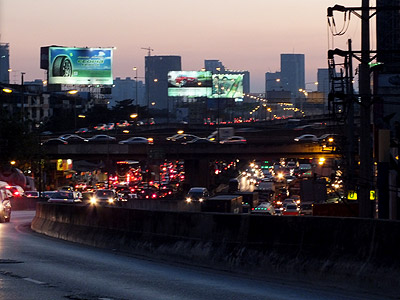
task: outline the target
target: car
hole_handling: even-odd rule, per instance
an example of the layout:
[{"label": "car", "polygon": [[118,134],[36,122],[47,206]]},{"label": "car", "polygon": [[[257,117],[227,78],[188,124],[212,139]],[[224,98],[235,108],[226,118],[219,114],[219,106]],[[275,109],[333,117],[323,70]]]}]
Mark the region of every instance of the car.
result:
[{"label": "car", "polygon": [[48,199],[50,199],[53,194],[57,192],[58,191],[45,191],[42,193],[43,197],[44,197]]},{"label": "car", "polygon": [[71,186],[63,186],[57,189],[60,191],[72,191],[75,189]]},{"label": "car", "polygon": [[19,198],[25,196],[25,193],[22,187],[18,185],[15,185],[13,186],[8,185],[4,187],[11,193],[11,196],[15,198]]},{"label": "car", "polygon": [[304,203],[300,204],[300,214],[303,215],[312,215],[312,210],[313,204],[311,203]]},{"label": "car", "polygon": [[11,216],[11,208],[10,193],[4,188],[0,188],[0,221],[1,223],[6,222],[10,222]]},{"label": "car", "polygon": [[108,123],[107,125],[106,123],[105,130],[107,131],[114,130],[115,126],[115,123]]},{"label": "car", "polygon": [[84,128],[80,128],[74,132],[77,134],[82,133],[87,133],[91,131],[87,128],[85,126]]},{"label": "car", "polygon": [[276,215],[275,209],[274,207],[271,203],[267,202],[263,202],[259,204],[259,205],[252,209],[251,213],[256,214],[274,215]]},{"label": "car", "polygon": [[198,137],[186,142],[186,144],[214,144],[217,142],[208,139],[206,138],[202,138]]},{"label": "car", "polygon": [[300,215],[300,208],[295,204],[289,204],[285,206],[284,206],[282,211],[282,215],[285,216],[296,216]]},{"label": "car", "polygon": [[207,199],[210,195],[207,188],[203,187],[192,187],[188,192],[185,198],[186,202],[189,203],[195,201],[202,202]]},{"label": "car", "polygon": [[293,161],[289,161],[287,164],[287,166],[289,169],[293,169],[296,168],[297,164],[297,163]]},{"label": "car", "polygon": [[54,193],[53,193],[49,199],[48,200],[49,203],[66,203],[71,204],[78,203],[82,202],[77,192],[69,191],[58,191]]},{"label": "car", "polygon": [[185,85],[188,85],[197,84],[198,79],[196,77],[182,76],[177,76],[174,81],[175,82],[174,84],[172,80],[171,83],[177,86],[181,87]]},{"label": "car", "polygon": [[130,123],[126,120],[120,120],[120,121],[116,123],[117,127],[126,127],[130,126]]},{"label": "car", "polygon": [[63,139],[68,142],[68,144],[84,143],[89,141],[88,140],[88,139],[82,137],[78,135],[71,135],[65,138]]},{"label": "car", "polygon": [[285,179],[288,184],[292,182],[298,178],[295,176],[289,175],[285,175],[284,177]]},{"label": "car", "polygon": [[108,135],[96,135],[88,139],[88,142],[115,142],[116,140],[116,138]]},{"label": "car", "polygon": [[46,140],[41,143],[43,145],[66,145],[69,143],[65,140],[60,138],[51,138],[47,140]]},{"label": "car", "polygon": [[290,204],[292,204],[297,205],[296,200],[295,200],[292,198],[287,198],[283,200],[282,205],[284,207]]},{"label": "car", "polygon": [[299,142],[318,142],[318,138],[315,135],[311,134],[306,134],[299,136],[295,138],[294,137],[294,141]]},{"label": "car", "polygon": [[295,127],[294,130],[298,131],[303,130],[312,129],[313,127],[312,125],[308,124],[304,125],[303,125]]},{"label": "car", "polygon": [[137,198],[140,199],[156,199],[160,197],[160,194],[159,190],[153,187],[144,187],[146,188],[142,188],[137,194]]},{"label": "car", "polygon": [[241,136],[231,136],[224,140],[220,141],[221,144],[246,144],[247,142],[246,138],[245,138]]},{"label": "car", "polygon": [[131,137],[125,140],[120,141],[119,144],[149,144],[149,139],[148,139],[144,137]]},{"label": "car", "polygon": [[295,199],[296,204],[299,205],[300,205],[301,201],[301,199],[300,195],[291,195],[291,197],[294,201]]},{"label": "car", "polygon": [[95,130],[104,131],[106,130],[107,125],[103,123],[100,123],[95,126],[94,127]]},{"label": "car", "polygon": [[336,146],[342,143],[343,143],[343,137],[342,137],[337,134],[329,133],[331,134],[325,134],[320,136],[318,139],[319,144],[325,148],[325,150],[330,150],[329,147],[332,150],[335,150]]},{"label": "car", "polygon": [[192,140],[195,139],[199,138],[198,136],[190,134],[176,134],[172,136],[166,138],[167,141],[180,142],[187,142]]},{"label": "car", "polygon": [[94,192],[93,196],[90,200],[90,204],[93,205],[119,205],[120,203],[118,196],[115,190],[107,189],[99,189]]},{"label": "car", "polygon": [[58,138],[65,140],[65,139],[70,138],[68,137],[75,135],[73,134],[62,134],[64,135],[60,135]]},{"label": "car", "polygon": [[37,191],[25,191],[25,196],[29,198],[38,198],[39,196],[39,192]]},{"label": "car", "polygon": [[90,201],[94,195],[94,192],[90,192],[86,191],[81,193],[81,198],[82,202],[89,203],[90,203]]}]

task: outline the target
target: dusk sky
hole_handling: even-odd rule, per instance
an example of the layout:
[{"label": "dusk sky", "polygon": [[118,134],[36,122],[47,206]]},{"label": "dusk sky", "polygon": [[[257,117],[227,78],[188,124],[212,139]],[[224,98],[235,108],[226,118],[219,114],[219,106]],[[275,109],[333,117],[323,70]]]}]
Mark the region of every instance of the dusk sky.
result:
[{"label": "dusk sky", "polygon": [[[178,0],[173,1],[157,0],[71,0],[67,1],[47,0],[0,0],[0,42],[10,44],[10,64],[13,71],[10,77],[11,82],[20,83],[20,72],[26,72],[25,80],[44,79],[46,74],[39,67],[40,47],[50,45],[85,47],[116,47],[114,54],[113,77],[135,77],[132,67],[137,66],[140,77],[144,77],[144,57],[148,52],[141,47],[150,47],[154,50],[151,55],[178,55],[182,57],[182,70],[198,70],[204,67],[204,59],[219,59],[229,69],[250,70],[251,92],[262,92],[264,88],[264,72],[280,71],[280,53],[305,53],[306,75],[306,82],[315,82],[318,68],[327,68],[327,49],[332,46],[328,33],[326,12],[327,8],[336,4],[355,7],[361,6],[361,0],[334,1],[330,0],[283,0],[279,1],[261,0],[234,0],[226,1],[206,0],[200,1]],[[349,38],[353,39],[353,49],[359,49],[360,20],[352,14],[350,25],[345,35],[340,38],[335,38],[334,47],[346,49],[346,42]],[[337,28],[343,24],[343,15],[336,12],[335,17]],[[371,5],[375,5],[375,1],[371,0]]]}]

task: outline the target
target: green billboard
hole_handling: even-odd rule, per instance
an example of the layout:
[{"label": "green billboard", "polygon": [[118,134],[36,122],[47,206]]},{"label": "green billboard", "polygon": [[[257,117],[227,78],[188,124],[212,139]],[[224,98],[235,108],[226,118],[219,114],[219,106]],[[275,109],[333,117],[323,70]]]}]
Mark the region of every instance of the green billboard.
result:
[{"label": "green billboard", "polygon": [[49,84],[79,84],[83,85],[94,84],[109,85],[113,84],[112,69],[113,48],[78,48],[56,47],[49,47],[49,62],[48,66]]}]

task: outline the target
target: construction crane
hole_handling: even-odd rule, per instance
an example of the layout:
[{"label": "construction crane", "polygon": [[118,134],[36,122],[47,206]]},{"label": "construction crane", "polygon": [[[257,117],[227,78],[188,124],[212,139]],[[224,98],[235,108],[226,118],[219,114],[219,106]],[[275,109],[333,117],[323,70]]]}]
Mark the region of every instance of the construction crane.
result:
[{"label": "construction crane", "polygon": [[147,50],[148,50],[148,56],[151,56],[151,51],[153,51],[155,50],[149,47],[147,48],[142,48],[140,49]]}]

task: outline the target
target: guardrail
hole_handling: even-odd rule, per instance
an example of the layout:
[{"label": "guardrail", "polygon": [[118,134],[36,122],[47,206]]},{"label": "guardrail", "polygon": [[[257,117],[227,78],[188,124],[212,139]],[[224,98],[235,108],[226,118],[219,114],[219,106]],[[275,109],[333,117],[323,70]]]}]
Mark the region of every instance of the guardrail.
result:
[{"label": "guardrail", "polygon": [[241,214],[208,213],[161,211],[42,203],[38,203],[35,217],[31,226],[36,232],[71,241],[135,254],[155,256],[159,258],[211,267],[260,276],[273,274],[280,276],[314,280],[327,280],[338,283],[368,287],[383,288],[387,291],[397,292],[400,285],[400,222],[392,221],[355,218],[268,216]]}]

